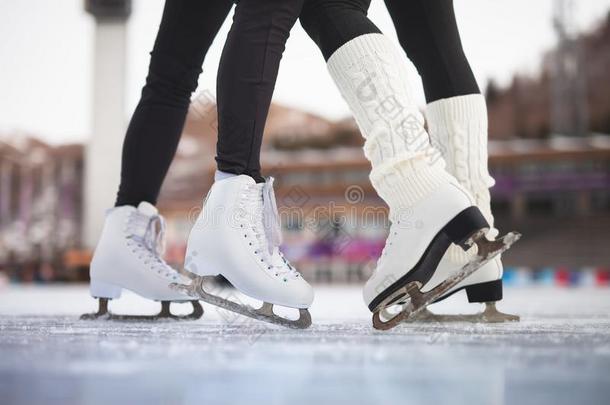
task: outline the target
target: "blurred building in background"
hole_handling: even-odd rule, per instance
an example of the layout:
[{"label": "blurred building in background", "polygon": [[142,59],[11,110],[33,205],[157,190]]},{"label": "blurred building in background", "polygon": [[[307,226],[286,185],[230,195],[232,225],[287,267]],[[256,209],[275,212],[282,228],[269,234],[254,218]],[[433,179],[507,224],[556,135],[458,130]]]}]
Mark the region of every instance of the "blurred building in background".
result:
[{"label": "blurred building in background", "polygon": [[[584,268],[589,267],[610,268],[610,252],[607,248],[607,231],[610,227],[610,135],[610,19],[590,33],[572,39],[588,63],[577,65],[584,76],[588,130],[583,133],[557,133],[552,112],[557,91],[553,84],[559,49],[548,52],[539,77],[515,77],[509,88],[500,88],[491,82],[487,88],[490,128],[490,169],[497,182],[491,194],[500,230],[518,229],[524,233],[524,239],[503,257],[507,266]],[[321,282],[359,282],[367,277],[382,249],[388,227],[386,207],[376,195],[368,180],[369,166],[362,152],[362,138],[352,118],[334,123],[313,114],[273,104],[270,111],[263,146],[263,170],[276,178],[276,194],[284,228],[285,252],[309,280]],[[0,267],[15,280],[84,280],[90,254],[81,236],[84,149],[82,145],[49,146],[28,136],[4,136],[0,148]],[[213,95],[203,91],[193,99],[179,148],[161,193],[159,207],[168,220],[166,258],[174,265],[181,266],[188,233],[201,209],[202,201],[213,180],[216,133],[216,110]]]},{"label": "blurred building in background", "polygon": [[81,245],[82,194],[83,162],[83,145],[65,145],[52,147],[27,135],[15,135],[0,142],[0,269],[4,269],[12,277],[28,281],[78,278],[80,276],[67,270],[64,254]]},{"label": "blurred building in background", "polygon": [[[499,88],[493,81],[488,84],[486,92],[489,108],[490,139],[532,138],[545,139],[555,135],[582,136],[592,133],[610,134],[610,42],[610,12],[606,17],[606,21],[589,33],[569,39],[569,52],[564,49],[566,45],[550,51],[544,57],[540,74],[534,77],[515,75],[509,88]],[[574,77],[578,78],[577,86],[566,83],[557,84],[557,81],[565,81],[568,73],[564,70],[573,70],[567,78]],[[578,58],[574,60],[563,56],[566,52],[576,53]],[[588,114],[585,118],[578,117],[583,110]],[[581,130],[583,120],[588,128]],[[553,114],[553,109],[561,112]],[[571,65],[565,68],[564,64]]]}]

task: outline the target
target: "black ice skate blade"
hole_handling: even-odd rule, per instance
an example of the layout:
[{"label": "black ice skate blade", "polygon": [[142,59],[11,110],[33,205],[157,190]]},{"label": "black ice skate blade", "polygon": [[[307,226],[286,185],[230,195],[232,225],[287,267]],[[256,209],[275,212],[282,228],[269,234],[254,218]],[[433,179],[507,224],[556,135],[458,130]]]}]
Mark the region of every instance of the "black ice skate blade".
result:
[{"label": "black ice skate blade", "polygon": [[189,301],[193,307],[193,311],[189,314],[185,315],[173,315],[170,310],[171,301],[161,301],[162,308],[158,315],[120,315],[109,312],[108,307],[109,298],[98,298],[98,310],[96,313],[84,314],[79,318],[82,320],[98,320],[96,319],[123,321],[154,321],[167,319],[176,320],[196,320],[202,317],[204,311],[201,305],[198,301],[194,300]]},{"label": "black ice skate blade", "polygon": [[[521,236],[518,232],[513,232],[493,241],[489,241],[485,236],[485,232],[481,231],[472,238],[478,248],[478,252],[475,258],[433,289],[425,293],[421,292],[422,283],[416,281],[410,282],[395,291],[376,307],[373,314],[373,328],[381,330],[388,330],[403,322],[412,322],[417,319],[419,314],[439,298],[446,294],[454,287],[492,259],[510,248]],[[399,300],[403,301],[408,300],[400,312],[386,321],[381,318],[388,313],[384,310]]]},{"label": "black ice skate blade", "polygon": [[170,284],[170,288],[180,291],[192,297],[200,299],[205,302],[247,317],[285,327],[293,329],[307,329],[311,324],[311,316],[308,309],[299,309],[299,318],[295,320],[284,318],[277,315],[273,312],[273,304],[264,302],[261,308],[254,308],[250,306],[236,303],[227,299],[207,293],[204,288],[204,282],[209,281],[214,282],[215,276],[200,276],[185,270],[183,274],[193,281],[188,285],[185,285],[176,283]]}]

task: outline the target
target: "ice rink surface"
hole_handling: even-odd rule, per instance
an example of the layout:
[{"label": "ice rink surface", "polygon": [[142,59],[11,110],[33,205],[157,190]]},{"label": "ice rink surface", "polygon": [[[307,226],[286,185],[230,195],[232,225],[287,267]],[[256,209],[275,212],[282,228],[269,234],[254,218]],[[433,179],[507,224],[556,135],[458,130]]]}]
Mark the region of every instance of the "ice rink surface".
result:
[{"label": "ice rink surface", "polygon": [[[314,325],[306,331],[289,330],[242,318],[234,318],[204,303],[206,315],[196,322],[157,322],[79,321],[78,315],[96,308],[85,287],[8,287],[0,288],[0,403],[5,404],[251,404],[369,404],[601,404],[610,402],[610,289],[594,288],[561,289],[548,287],[507,289],[500,309],[522,315],[521,323],[493,325],[451,324],[407,324],[387,332],[374,331],[358,287],[317,287],[312,314]],[[117,313],[155,313],[158,304],[143,301],[132,295],[127,295],[110,305]],[[467,305],[461,293],[431,308],[438,312],[471,312],[477,308]]]}]

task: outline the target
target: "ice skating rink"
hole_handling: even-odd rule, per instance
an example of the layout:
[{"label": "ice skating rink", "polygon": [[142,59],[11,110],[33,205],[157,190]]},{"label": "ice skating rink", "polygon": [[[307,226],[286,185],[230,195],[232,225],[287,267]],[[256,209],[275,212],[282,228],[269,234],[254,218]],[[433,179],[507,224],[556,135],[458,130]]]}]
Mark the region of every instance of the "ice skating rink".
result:
[{"label": "ice skating rink", "polygon": [[[85,287],[33,287],[9,286],[0,288],[0,403],[5,404],[240,404],[321,404],[325,403],[374,404],[606,404],[610,395],[610,288],[509,288],[500,309],[521,314],[522,322],[514,324],[488,325],[454,324],[405,325],[388,332],[373,331],[358,287],[317,287],[312,314],[315,324],[306,331],[295,331],[230,316],[206,304],[204,318],[194,322],[138,322],[79,321],[78,315],[95,307]],[[113,305],[115,312],[154,313],[158,306],[127,294]],[[469,309],[461,293],[431,309],[446,312],[463,312]]]}]

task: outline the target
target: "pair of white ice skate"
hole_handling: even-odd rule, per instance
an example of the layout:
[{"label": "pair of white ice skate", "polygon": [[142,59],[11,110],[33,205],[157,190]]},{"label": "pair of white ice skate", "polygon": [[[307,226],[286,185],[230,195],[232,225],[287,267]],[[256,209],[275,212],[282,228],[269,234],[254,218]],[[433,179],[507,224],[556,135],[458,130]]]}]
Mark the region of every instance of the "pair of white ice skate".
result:
[{"label": "pair of white ice skate", "polygon": [[[91,263],[90,272],[92,297],[101,298],[98,313],[84,316],[92,319],[101,316],[118,317],[108,312],[108,300],[119,298],[124,287],[143,297],[164,303],[161,317],[175,317],[169,311],[169,302],[192,302],[194,310],[186,319],[199,318],[203,313],[198,298],[229,310],[256,318],[265,319],[288,326],[303,328],[312,324],[307,309],[313,301],[313,289],[280,253],[281,233],[273,188],[273,179],[257,184],[250,176],[242,175],[218,181],[213,185],[204,203],[204,207],[190,234],[187,247],[184,272],[176,271],[161,259],[160,245],[163,238],[164,222],[154,206],[144,201],[137,207],[125,206],[114,208],[108,213],[102,234]],[[246,295],[266,302],[261,309],[254,309],[205,292],[219,274],[225,277],[233,286]],[[300,319],[296,321],[285,320],[273,314],[272,304],[301,309]],[[126,319],[138,317],[117,316]]]},{"label": "pair of white ice skate", "polygon": [[[151,204],[143,202],[137,207],[125,206],[114,208],[108,213],[103,231],[91,264],[91,295],[100,299],[98,313],[84,316],[91,319],[103,316],[127,319],[140,317],[110,315],[107,300],[119,298],[123,289],[128,289],[143,297],[163,302],[163,310],[158,316],[145,318],[167,317],[197,319],[204,313],[198,299],[247,316],[294,328],[307,328],[312,322],[308,311],[314,296],[312,288],[282,255],[278,247],[281,242],[279,220],[271,180],[257,185],[250,176],[241,175],[218,181],[212,187],[204,203],[204,207],[189,236],[184,273],[173,270],[160,256],[164,226],[163,219]],[[364,290],[365,301],[374,313],[374,326],[384,330],[426,308],[417,292],[411,291],[414,282],[434,286],[449,277],[452,269],[448,263],[437,265],[452,242],[465,247],[484,241],[487,224],[460,186],[452,184],[439,190],[436,194],[412,208],[411,216],[427,226],[419,228],[401,225],[400,220],[393,223],[388,241],[375,273],[367,283]],[[450,286],[440,293],[445,295],[464,287],[468,290],[486,289],[486,301],[497,301],[497,269],[492,269],[499,264],[494,260],[467,280]],[[206,292],[216,275],[222,275],[239,291],[264,303],[261,308],[255,309]],[[391,316],[389,323],[382,320],[386,307],[406,301],[406,289],[413,298],[400,316]],[[170,314],[169,302],[192,302],[194,310],[190,315],[179,317]],[[274,315],[272,305],[296,308],[300,311],[299,319],[293,320]],[[487,257],[475,260],[467,270],[476,270]],[[497,242],[490,253],[497,254],[505,245]],[[440,297],[437,286],[431,301]],[[461,277],[469,276],[462,271]]]},{"label": "pair of white ice skate", "polygon": [[[487,120],[485,102],[481,95],[464,95],[431,103],[427,112],[429,135],[424,126],[424,119],[409,90],[407,65],[392,43],[383,34],[366,34],[349,41],[334,52],[328,61],[329,72],[350,108],[365,139],[364,152],[371,163],[371,182],[378,194],[389,205],[392,224],[389,236],[375,272],[364,287],[364,300],[373,314],[373,325],[379,329],[388,329],[403,321],[426,320],[506,321],[519,318],[497,312],[494,303],[502,298],[502,266],[498,256],[520,237],[512,232],[503,238],[490,241],[495,235],[488,188],[494,184],[487,170]],[[169,316],[168,302],[199,299],[248,316],[298,328],[308,327],[312,321],[307,310],[313,300],[312,288],[279,252],[280,230],[272,183],[256,184],[251,177],[241,175],[216,182],[208,194],[203,211],[190,234],[185,261],[185,275],[178,274],[160,259],[157,246],[162,233],[156,226],[163,223],[155,208],[144,202],[139,207],[116,207],[109,215],[91,266],[91,294],[101,298],[99,315],[107,312],[107,300],[118,297],[122,288],[130,289],[143,296],[164,302],[162,315]],[[453,318],[432,316],[426,309],[427,305],[464,288],[470,302],[486,302],[486,310],[478,315]],[[265,302],[261,308],[253,309],[210,294],[205,285],[215,275],[222,275],[243,293]],[[300,309],[300,318],[293,321],[278,317],[273,312],[273,304]],[[193,301],[195,318],[202,312],[197,301]]]}]

